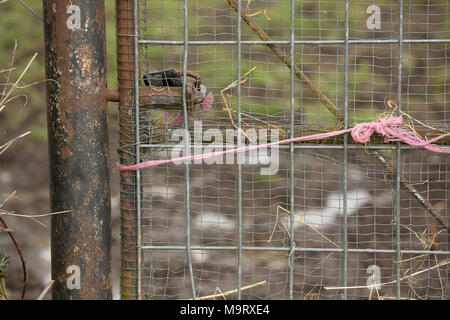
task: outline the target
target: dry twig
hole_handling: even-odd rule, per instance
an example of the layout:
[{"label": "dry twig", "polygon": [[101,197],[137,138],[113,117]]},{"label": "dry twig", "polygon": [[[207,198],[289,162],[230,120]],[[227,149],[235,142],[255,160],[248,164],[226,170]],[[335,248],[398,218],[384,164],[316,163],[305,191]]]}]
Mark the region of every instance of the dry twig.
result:
[{"label": "dry twig", "polygon": [[[14,65],[15,54],[17,49],[17,41],[15,41],[15,45],[13,51],[9,67],[1,70],[0,74],[4,77],[5,80],[2,84],[3,87],[0,93],[0,112],[2,112],[6,107],[8,103],[19,97],[24,95],[19,95],[13,96],[13,92],[17,89],[30,86],[29,85],[20,87],[20,83],[32,64],[36,57],[37,53],[34,54],[16,81],[10,83],[11,72],[15,70]],[[12,231],[8,226],[5,220],[1,216],[7,211],[1,210],[0,221],[0,229],[5,232],[7,232],[18,254],[21,261],[23,273],[23,283],[21,297],[22,301],[24,299],[28,282],[28,271],[27,264],[24,258],[21,250],[14,236]],[[17,140],[29,134],[31,132],[26,132],[11,140],[1,145],[0,146],[0,155],[4,152]],[[10,199],[16,194],[14,192],[0,203],[0,208]]]},{"label": "dry twig", "polygon": [[[297,65],[293,66],[294,75],[306,85],[316,97],[318,97],[320,100],[328,109],[340,122],[344,120],[344,118],[341,112],[327,96],[318,88],[314,84],[307,75],[303,73]],[[248,18],[251,17],[246,14],[246,10],[242,10],[240,14],[243,21],[259,36],[262,41],[271,42],[271,39],[260,26]],[[291,60],[289,56],[285,55],[283,51],[275,44],[269,43],[265,45],[289,68],[291,68]],[[238,13],[238,5],[235,0],[226,0],[229,5]]]},{"label": "dry twig", "polygon": [[[194,300],[204,300],[219,297],[224,297],[232,294],[237,292],[238,290],[239,289],[234,289],[218,294],[209,295],[207,296],[198,297]],[[240,288],[241,291],[247,290],[257,286],[263,285],[267,283],[266,279],[262,281],[246,286]],[[193,300],[192,298],[190,299],[186,299],[189,300]]]},{"label": "dry twig", "polygon": [[[243,75],[242,75],[240,80],[236,80],[234,81],[229,85],[223,89],[221,91],[222,98],[225,104],[225,108],[222,109],[226,111],[227,111],[228,114],[231,122],[234,128],[237,130],[238,128],[233,118],[233,114],[234,114],[238,113],[232,109],[229,104],[230,103],[231,105],[231,98],[230,94],[227,93],[225,97],[224,93],[230,90],[238,85],[239,81],[242,84],[246,82],[248,79],[247,77],[249,73],[250,73],[257,68],[253,66],[253,68]],[[250,142],[255,143],[244,131],[243,133],[247,138]],[[241,121],[244,122],[245,124],[245,121]]]},{"label": "dry twig", "polygon": [[[400,176],[400,182],[402,187],[410,192],[419,202],[430,214],[439,224],[443,228],[450,234],[450,230],[449,226],[445,223],[443,219],[437,211],[430,202],[419,193],[417,189],[413,186],[402,176]],[[392,175],[395,175],[394,169],[391,167],[380,152],[373,150],[375,151],[370,151],[370,155],[371,154],[382,163],[386,172]]]},{"label": "dry twig", "polygon": [[42,300],[47,293],[53,285],[55,281],[56,280],[50,280],[47,284],[43,290],[37,298],[36,300]]},{"label": "dry twig", "polygon": [[[21,250],[12,232],[8,231],[7,232],[11,240],[14,245],[19,256],[22,264],[23,276],[23,283],[21,297],[22,301],[24,299],[28,282],[28,271],[26,261],[25,261]],[[3,226],[4,229],[9,229],[4,219],[0,216],[0,222]]]},{"label": "dry twig", "polygon": [[[406,280],[423,273],[431,270],[434,269],[441,267],[450,263],[450,259],[446,259],[440,263],[433,266],[429,268],[425,269],[419,271],[403,277],[398,280],[399,281],[395,280],[392,281],[376,284],[380,286],[383,285],[387,285],[394,284],[401,281]],[[324,287],[324,289],[329,290],[334,290],[353,289],[360,289],[367,288],[367,286],[350,286],[348,287]]]}]

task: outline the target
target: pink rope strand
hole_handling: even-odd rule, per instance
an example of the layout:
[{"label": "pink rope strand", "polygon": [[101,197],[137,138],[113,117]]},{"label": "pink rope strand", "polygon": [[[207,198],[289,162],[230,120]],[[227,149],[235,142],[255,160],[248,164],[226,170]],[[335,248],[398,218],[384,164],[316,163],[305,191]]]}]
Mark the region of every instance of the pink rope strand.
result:
[{"label": "pink rope strand", "polygon": [[317,140],[329,138],[347,133],[351,133],[352,138],[355,142],[363,144],[369,142],[372,135],[376,133],[384,137],[386,143],[396,141],[400,141],[415,147],[422,147],[430,151],[438,153],[450,153],[450,149],[445,149],[430,145],[446,137],[450,136],[450,132],[439,136],[429,140],[424,140],[419,137],[412,131],[402,128],[402,116],[384,119],[382,118],[370,123],[361,123],[352,128],[348,129],[299,137],[257,145],[252,145],[234,149],[230,149],[225,151],[213,152],[191,156],[186,156],[172,159],[158,160],[152,160],[133,165],[127,166],[117,163],[119,171],[128,170],[138,170],[147,167],[155,166],[167,163],[187,161],[192,161],[198,159],[204,159],[227,154],[244,152],[278,145],[311,140]]}]

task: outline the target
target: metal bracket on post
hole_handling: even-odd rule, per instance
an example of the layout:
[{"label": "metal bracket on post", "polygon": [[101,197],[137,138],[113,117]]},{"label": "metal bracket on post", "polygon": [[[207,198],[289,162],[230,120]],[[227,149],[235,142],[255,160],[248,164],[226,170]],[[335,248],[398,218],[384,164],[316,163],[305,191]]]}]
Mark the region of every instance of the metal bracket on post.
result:
[{"label": "metal bracket on post", "polygon": [[52,212],[71,209],[71,213],[52,215],[51,231],[52,259],[53,299],[112,299],[111,256],[110,196],[109,179],[109,150],[107,120],[107,99],[117,99],[117,93],[106,89],[105,54],[105,16],[104,1],[90,0],[43,0],[44,12],[46,63],[46,78],[53,80],[47,82],[48,128],[49,157],[50,161],[50,199]]}]

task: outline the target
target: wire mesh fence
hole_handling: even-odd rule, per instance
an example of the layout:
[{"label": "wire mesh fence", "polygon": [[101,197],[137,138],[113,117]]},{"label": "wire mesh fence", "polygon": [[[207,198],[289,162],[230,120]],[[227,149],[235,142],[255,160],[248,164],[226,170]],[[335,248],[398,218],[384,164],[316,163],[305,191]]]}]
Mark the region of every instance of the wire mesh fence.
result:
[{"label": "wire mesh fence", "polygon": [[[449,273],[448,199],[450,182],[448,156],[394,142],[385,143],[379,136],[364,145],[355,143],[348,134],[336,138],[268,147],[245,153],[225,155],[122,172],[122,295],[127,298],[152,299],[206,298],[215,299],[449,299]],[[219,151],[352,127],[356,124],[390,116],[402,116],[405,126],[426,140],[448,131],[450,14],[449,1],[267,1],[186,1],[149,1],[124,1],[117,11],[123,22],[119,27],[119,71],[122,58],[126,83],[121,86],[131,88],[129,99],[121,105],[121,162],[127,164]],[[448,148],[448,138],[438,142],[443,149]]]}]

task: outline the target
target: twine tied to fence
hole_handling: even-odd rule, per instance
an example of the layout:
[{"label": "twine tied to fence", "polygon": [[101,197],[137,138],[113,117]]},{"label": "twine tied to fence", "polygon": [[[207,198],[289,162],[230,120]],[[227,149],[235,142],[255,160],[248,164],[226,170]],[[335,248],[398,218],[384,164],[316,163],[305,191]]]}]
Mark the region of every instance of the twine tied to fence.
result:
[{"label": "twine tied to fence", "polygon": [[403,120],[401,115],[400,117],[382,118],[369,123],[361,123],[354,126],[353,128],[293,138],[262,144],[249,145],[244,147],[189,156],[180,157],[171,159],[157,160],[152,160],[129,166],[118,163],[117,166],[120,171],[131,170],[138,170],[147,167],[155,166],[167,163],[190,161],[198,159],[205,159],[231,153],[237,153],[249,151],[272,146],[310,140],[317,140],[329,138],[347,133],[351,133],[353,140],[358,143],[365,143],[369,142],[372,135],[376,133],[384,137],[384,143],[396,141],[400,141],[405,143],[414,147],[422,147],[430,151],[438,153],[445,153],[450,154],[450,149],[440,148],[432,144],[446,137],[450,136],[450,132],[444,134],[429,140],[424,140],[418,136],[415,132],[401,127]]}]

